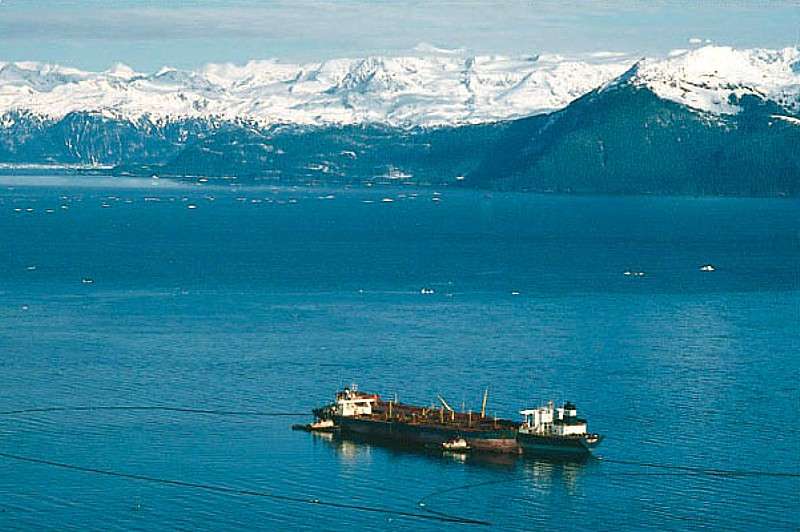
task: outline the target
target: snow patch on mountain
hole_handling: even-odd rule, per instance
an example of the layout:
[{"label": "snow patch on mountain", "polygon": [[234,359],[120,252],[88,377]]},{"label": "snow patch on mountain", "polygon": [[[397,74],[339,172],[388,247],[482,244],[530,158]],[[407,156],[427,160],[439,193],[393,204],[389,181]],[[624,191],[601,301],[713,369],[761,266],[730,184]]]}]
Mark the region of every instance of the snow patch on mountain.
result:
[{"label": "snow patch on mountain", "polygon": [[[630,70],[636,58],[616,52],[597,52],[577,57],[544,54],[514,57],[496,55],[465,56],[463,52],[421,43],[414,51],[419,55],[331,60],[317,63],[291,64],[275,60],[254,60],[243,65],[210,64],[194,71],[165,67],[154,73],[140,73],[120,63],[103,72],[88,72],[62,66],[29,62],[0,63],[0,116],[14,110],[56,120],[75,111],[96,112],[108,117],[138,120],[167,121],[188,118],[253,121],[261,125],[288,123],[304,125],[378,123],[399,126],[423,126],[477,123],[517,118],[561,109],[580,96],[609,83]],[[643,60],[625,82],[646,86],[661,97],[707,113],[728,114],[739,112],[738,100],[746,94],[775,101],[793,115],[800,107],[800,53],[795,47],[778,50],[738,50],[727,47],[708,46],[675,52],[664,58]]]},{"label": "snow patch on mountain", "polygon": [[737,103],[742,97],[749,95],[775,102],[792,112],[800,111],[800,48],[787,48],[780,50],[767,50],[761,49],[739,50],[728,47],[707,46],[690,51],[680,51],[663,60],[646,60],[641,64],[634,81],[653,90],[659,97],[677,102],[697,110],[717,114],[736,114],[741,110]]}]

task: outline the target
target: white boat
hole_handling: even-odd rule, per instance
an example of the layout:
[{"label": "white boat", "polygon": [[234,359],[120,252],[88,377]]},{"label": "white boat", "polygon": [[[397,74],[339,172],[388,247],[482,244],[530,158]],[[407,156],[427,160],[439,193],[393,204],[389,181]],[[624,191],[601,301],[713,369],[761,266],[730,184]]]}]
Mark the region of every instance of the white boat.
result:
[{"label": "white boat", "polygon": [[455,439],[443,442],[442,445],[443,450],[453,452],[468,452],[471,448],[468,442],[463,438],[457,438]]},{"label": "white boat", "polygon": [[712,265],[710,264],[706,264],[698,268],[701,270],[699,271],[708,272],[713,272],[717,269]]},{"label": "white boat", "polygon": [[329,419],[325,419],[323,420],[319,420],[310,424],[309,425],[309,430],[312,431],[325,431],[325,432],[334,430],[335,426],[333,420]]},{"label": "white boat", "polygon": [[387,173],[383,177],[387,178],[391,180],[398,180],[409,179],[413,177],[413,174],[407,173],[400,169],[392,167],[390,167]]},{"label": "white boat", "polygon": [[291,427],[295,430],[300,430],[308,432],[333,432],[336,428],[333,419],[320,419],[310,424],[294,425]]}]

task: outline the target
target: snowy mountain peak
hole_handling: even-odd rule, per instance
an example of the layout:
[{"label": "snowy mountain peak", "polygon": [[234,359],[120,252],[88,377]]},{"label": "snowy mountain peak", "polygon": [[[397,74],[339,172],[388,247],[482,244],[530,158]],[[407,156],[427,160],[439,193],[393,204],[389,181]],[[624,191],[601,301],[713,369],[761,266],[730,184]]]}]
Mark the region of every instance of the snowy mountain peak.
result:
[{"label": "snowy mountain peak", "polygon": [[641,60],[621,53],[600,52],[574,57],[546,54],[513,57],[494,55],[469,57],[460,50],[449,50],[422,43],[411,56],[338,59],[299,65],[273,60],[255,60],[242,65],[212,63],[194,71],[165,67],[152,74],[140,73],[120,63],[103,72],[86,72],[61,66],[28,62],[0,63],[0,115],[14,111],[55,119],[75,111],[97,112],[107,116],[164,121],[186,118],[243,119],[263,124],[340,124],[373,122],[402,126],[476,123],[516,118],[557,110],[594,89],[627,82],[649,88],[659,96],[703,112],[726,114],[739,112],[738,102],[745,94],[774,101],[793,115],[800,109],[800,52],[796,47],[779,50],[741,50],[716,45],[672,52],[668,57]]},{"label": "snowy mountain peak", "polygon": [[395,92],[409,91],[416,86],[415,79],[417,72],[410,58],[390,58],[368,57],[353,64],[343,79],[335,88],[338,91],[352,90],[360,93]]},{"label": "snowy mountain peak", "polygon": [[116,78],[120,78],[126,80],[130,80],[136,76],[137,74],[131,67],[123,63],[116,63],[109,69],[104,72],[107,76]]},{"label": "snowy mountain peak", "polygon": [[635,62],[626,70],[622,74],[606,83],[600,88],[600,91],[609,91],[630,84],[638,84],[638,78],[641,67],[645,59],[640,60]]},{"label": "snowy mountain peak", "polygon": [[720,46],[707,46],[690,51],[683,51],[663,60],[646,60],[635,77],[635,82],[648,87],[660,97],[678,102],[698,110],[719,114],[736,114],[739,110],[736,102],[747,94],[773,101],[793,112],[800,110],[800,50],[796,48],[785,48],[781,50],[767,50],[761,49],[741,50]]}]

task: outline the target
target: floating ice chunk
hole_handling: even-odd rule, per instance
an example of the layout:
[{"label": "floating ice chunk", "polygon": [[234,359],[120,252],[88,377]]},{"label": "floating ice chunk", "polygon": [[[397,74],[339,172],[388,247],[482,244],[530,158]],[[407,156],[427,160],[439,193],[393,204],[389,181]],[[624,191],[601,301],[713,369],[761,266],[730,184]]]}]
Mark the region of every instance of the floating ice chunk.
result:
[{"label": "floating ice chunk", "polygon": [[639,277],[643,277],[646,275],[644,271],[638,271],[626,270],[624,273],[625,276]]}]

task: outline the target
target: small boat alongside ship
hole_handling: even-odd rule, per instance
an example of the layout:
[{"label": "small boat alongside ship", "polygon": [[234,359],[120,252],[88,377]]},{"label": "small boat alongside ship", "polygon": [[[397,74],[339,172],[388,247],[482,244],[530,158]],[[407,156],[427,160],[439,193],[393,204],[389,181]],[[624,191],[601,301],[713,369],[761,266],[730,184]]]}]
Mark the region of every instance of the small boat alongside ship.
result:
[{"label": "small boat alongside ship", "polygon": [[480,412],[459,412],[452,408],[443,397],[439,396],[440,407],[433,406],[425,407],[384,400],[378,394],[362,392],[354,385],[336,393],[334,402],[314,410],[315,422],[307,425],[295,425],[294,429],[312,431],[336,431],[363,439],[439,449],[448,452],[484,452],[539,455],[544,454],[587,456],[604,439],[601,435],[588,432],[587,420],[578,418],[576,406],[570,401],[557,408],[552,401],[538,408],[522,410],[523,422],[486,416],[488,389],[484,394]]},{"label": "small boat alongside ship", "polygon": [[442,449],[447,452],[452,452],[456,453],[461,452],[467,452],[471,450],[469,443],[463,438],[457,438],[442,443]]},{"label": "small boat alongside ship", "polygon": [[310,432],[333,432],[337,429],[332,419],[320,419],[316,421],[309,424],[296,424],[292,426],[292,430],[300,430]]}]

